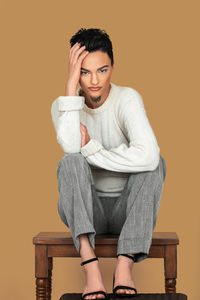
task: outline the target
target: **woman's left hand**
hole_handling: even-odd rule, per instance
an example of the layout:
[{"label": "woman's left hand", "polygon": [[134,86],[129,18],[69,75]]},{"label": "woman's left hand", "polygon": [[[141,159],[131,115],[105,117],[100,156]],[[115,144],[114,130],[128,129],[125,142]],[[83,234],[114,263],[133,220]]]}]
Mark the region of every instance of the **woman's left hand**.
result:
[{"label": "woman's left hand", "polygon": [[81,138],[81,147],[85,146],[90,140],[90,137],[87,130],[87,127],[80,122],[80,126]]}]

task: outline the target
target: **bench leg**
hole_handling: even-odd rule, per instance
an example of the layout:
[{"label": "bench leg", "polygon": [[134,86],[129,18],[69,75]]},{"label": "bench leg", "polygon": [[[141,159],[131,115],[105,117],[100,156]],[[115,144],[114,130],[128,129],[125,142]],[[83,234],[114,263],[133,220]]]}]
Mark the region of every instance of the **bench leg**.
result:
[{"label": "bench leg", "polygon": [[47,246],[43,245],[37,245],[35,248],[35,267],[36,287],[36,300],[51,300],[51,295],[52,287],[51,283],[52,273],[53,262],[52,257],[48,257],[47,252]]},{"label": "bench leg", "polygon": [[165,285],[165,289],[166,293],[176,293],[176,287],[177,269],[177,246],[175,245],[167,245],[166,247],[165,245],[164,261],[164,265]]},{"label": "bench leg", "polygon": [[52,273],[53,265],[53,261],[52,257],[49,257],[48,260],[48,274],[47,289],[47,293],[46,295],[48,300],[51,300],[52,284]]},{"label": "bench leg", "polygon": [[36,300],[46,300],[50,298],[47,298],[46,294],[47,294],[48,283],[48,279],[46,278],[36,278]]}]

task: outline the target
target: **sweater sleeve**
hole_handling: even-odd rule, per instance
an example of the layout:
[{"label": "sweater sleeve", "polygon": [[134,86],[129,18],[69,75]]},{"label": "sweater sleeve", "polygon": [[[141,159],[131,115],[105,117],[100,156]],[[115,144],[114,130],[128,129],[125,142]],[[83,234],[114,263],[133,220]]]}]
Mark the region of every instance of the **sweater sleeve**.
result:
[{"label": "sweater sleeve", "polygon": [[89,164],[111,171],[122,172],[133,172],[152,171],[158,166],[160,150],[155,136],[148,120],[143,103],[142,98],[138,92],[134,90],[129,96],[128,100],[122,103],[119,110],[119,122],[120,126],[123,130],[124,134],[127,138],[129,145],[123,143],[117,147],[106,150],[101,143],[94,139],[91,139],[85,146],[81,147],[81,152],[86,158]]},{"label": "sweater sleeve", "polygon": [[84,97],[80,96],[60,96],[52,103],[51,110],[51,114],[53,123],[56,133],[57,140],[61,147],[65,153],[75,153],[80,152],[81,144],[80,121],[80,111],[84,105]]}]

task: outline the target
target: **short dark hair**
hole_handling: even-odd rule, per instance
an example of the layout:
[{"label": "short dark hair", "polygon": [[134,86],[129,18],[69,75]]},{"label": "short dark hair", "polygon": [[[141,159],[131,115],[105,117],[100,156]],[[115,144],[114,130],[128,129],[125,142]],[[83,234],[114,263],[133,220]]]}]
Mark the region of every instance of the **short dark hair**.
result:
[{"label": "short dark hair", "polygon": [[86,46],[85,50],[87,50],[90,52],[94,52],[98,50],[100,50],[105,53],[107,53],[111,60],[111,65],[112,67],[114,61],[113,56],[112,43],[109,36],[106,32],[107,31],[96,28],[88,28],[90,29],[81,28],[76,34],[71,37],[70,41],[71,47],[77,42],[78,42],[82,45],[81,46],[85,45]]}]

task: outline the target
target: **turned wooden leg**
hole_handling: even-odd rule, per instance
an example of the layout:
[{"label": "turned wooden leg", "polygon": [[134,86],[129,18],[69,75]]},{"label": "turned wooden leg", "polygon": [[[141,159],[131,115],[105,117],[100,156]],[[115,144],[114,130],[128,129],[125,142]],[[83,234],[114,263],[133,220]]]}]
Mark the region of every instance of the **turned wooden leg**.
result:
[{"label": "turned wooden leg", "polygon": [[37,278],[36,281],[36,300],[46,300],[50,298],[47,298],[46,294],[47,294],[48,283],[48,279],[46,278]]},{"label": "turned wooden leg", "polygon": [[176,293],[176,279],[165,279],[165,289],[166,293]]},{"label": "turned wooden leg", "polygon": [[49,265],[48,274],[48,278],[37,278],[36,281],[36,300],[51,300],[52,284],[51,286],[52,269],[52,258],[49,258]]},{"label": "turned wooden leg", "polygon": [[51,282],[52,264],[52,260],[48,258],[48,254],[47,247],[46,245],[36,245],[35,248],[35,267],[36,287],[36,300],[50,300],[51,298]]},{"label": "turned wooden leg", "polygon": [[167,245],[166,247],[165,245],[164,263],[164,267],[165,273],[164,271],[165,277],[165,289],[166,293],[176,293],[176,287],[177,269],[177,246],[175,245]]}]

